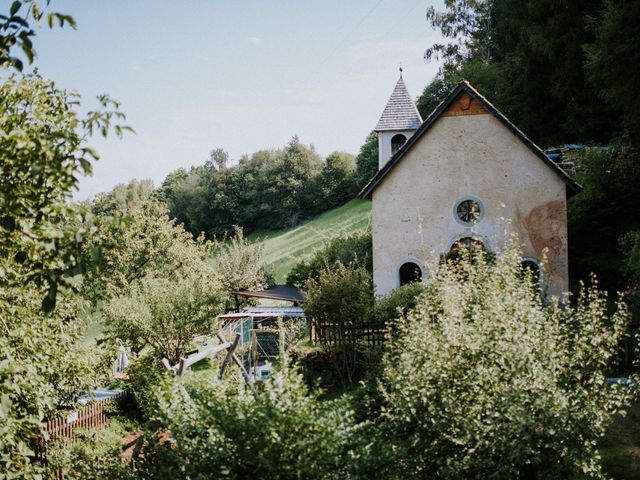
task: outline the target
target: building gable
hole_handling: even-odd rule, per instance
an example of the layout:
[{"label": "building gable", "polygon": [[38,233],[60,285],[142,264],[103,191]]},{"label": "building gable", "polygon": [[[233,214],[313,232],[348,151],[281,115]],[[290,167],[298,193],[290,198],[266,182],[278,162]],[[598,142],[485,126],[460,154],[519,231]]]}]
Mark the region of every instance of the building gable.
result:
[{"label": "building gable", "polygon": [[432,126],[440,117],[447,116],[480,115],[492,115],[498,120],[557,175],[566,183],[568,196],[581,191],[581,186],[574,181],[537,146],[467,82],[463,80],[432,113],[424,122],[413,136],[406,143],[378,172],[363,189],[359,195],[362,199],[370,198],[373,191],[393,168]]}]

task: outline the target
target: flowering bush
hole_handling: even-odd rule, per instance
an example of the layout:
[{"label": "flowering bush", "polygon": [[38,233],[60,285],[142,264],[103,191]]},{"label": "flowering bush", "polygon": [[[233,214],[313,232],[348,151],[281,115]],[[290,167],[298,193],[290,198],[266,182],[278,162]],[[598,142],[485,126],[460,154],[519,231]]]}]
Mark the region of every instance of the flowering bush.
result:
[{"label": "flowering bush", "polygon": [[573,475],[602,478],[596,443],[615,413],[621,409],[634,393],[635,388],[606,383],[605,372],[629,319],[622,303],[611,317],[606,316],[606,295],[594,288],[583,287],[573,306],[553,300],[545,302],[521,272],[519,248],[512,244],[494,262],[468,261],[448,262],[434,271],[416,308],[398,321],[399,336],[389,346],[379,387],[382,398],[381,417],[387,441],[391,443],[401,477],[474,478],[558,478]]}]

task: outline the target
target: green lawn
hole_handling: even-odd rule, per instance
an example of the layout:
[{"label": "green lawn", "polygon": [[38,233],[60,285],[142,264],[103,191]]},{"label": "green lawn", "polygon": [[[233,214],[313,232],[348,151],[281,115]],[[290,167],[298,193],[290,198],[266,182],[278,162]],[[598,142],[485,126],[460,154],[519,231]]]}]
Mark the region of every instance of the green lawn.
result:
[{"label": "green lawn", "polygon": [[326,241],[339,234],[350,233],[366,228],[370,225],[371,217],[371,205],[369,201],[359,200],[354,200],[342,206],[324,213],[315,218],[292,229],[273,231],[260,231],[252,234],[247,238],[252,241],[260,241],[264,243],[268,269],[275,274],[277,283],[283,283],[292,267],[300,261],[311,256],[314,252],[322,247]]}]

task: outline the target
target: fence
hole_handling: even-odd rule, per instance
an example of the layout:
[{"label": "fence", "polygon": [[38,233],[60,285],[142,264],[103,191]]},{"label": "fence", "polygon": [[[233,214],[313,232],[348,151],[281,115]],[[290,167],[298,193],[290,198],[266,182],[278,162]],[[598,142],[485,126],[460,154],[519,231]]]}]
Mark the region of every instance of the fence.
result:
[{"label": "fence", "polygon": [[320,343],[326,346],[340,346],[346,344],[357,344],[357,343],[376,346],[384,344],[387,332],[386,327],[380,327],[361,325],[350,325],[337,322],[331,322],[315,321],[313,325],[312,340]]},{"label": "fence", "polygon": [[126,396],[126,392],[120,392],[109,398],[97,401],[78,410],[64,417],[51,420],[43,425],[41,429],[42,434],[37,437],[34,444],[35,459],[45,464],[47,463],[47,454],[48,446],[54,442],[61,442],[66,444],[70,444],[76,441],[77,431],[83,429],[101,428],[105,426],[108,420],[107,414],[111,407],[118,401]]}]

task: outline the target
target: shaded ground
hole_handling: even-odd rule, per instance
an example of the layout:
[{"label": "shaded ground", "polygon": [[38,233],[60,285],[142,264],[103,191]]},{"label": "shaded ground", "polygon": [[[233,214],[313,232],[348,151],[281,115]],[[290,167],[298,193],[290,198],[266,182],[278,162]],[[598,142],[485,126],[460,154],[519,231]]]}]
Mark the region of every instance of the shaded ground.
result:
[{"label": "shaded ground", "polygon": [[615,479],[632,480],[640,479],[640,401],[629,409],[626,416],[616,418],[614,423],[610,428],[605,438],[601,444],[601,453],[604,466],[608,475]]}]

